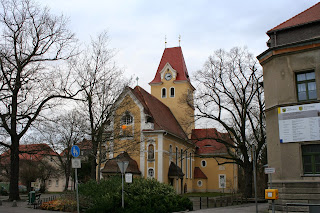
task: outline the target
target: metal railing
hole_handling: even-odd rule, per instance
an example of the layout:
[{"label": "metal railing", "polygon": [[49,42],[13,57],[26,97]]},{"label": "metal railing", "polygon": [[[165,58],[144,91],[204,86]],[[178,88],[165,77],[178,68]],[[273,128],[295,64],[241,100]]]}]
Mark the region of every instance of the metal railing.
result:
[{"label": "metal railing", "polygon": [[316,204],[304,203],[286,203],[286,212],[288,213],[288,206],[302,206],[309,207],[309,213],[316,213],[320,212],[320,204]]}]

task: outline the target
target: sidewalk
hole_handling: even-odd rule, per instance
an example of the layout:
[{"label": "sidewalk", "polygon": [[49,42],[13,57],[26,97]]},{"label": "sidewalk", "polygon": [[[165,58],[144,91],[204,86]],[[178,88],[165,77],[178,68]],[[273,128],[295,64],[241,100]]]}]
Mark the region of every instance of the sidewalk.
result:
[{"label": "sidewalk", "polygon": [[52,211],[41,210],[37,209],[33,209],[33,205],[27,205],[27,201],[21,201],[17,202],[17,207],[12,207],[12,202],[8,202],[4,201],[2,202],[2,206],[0,206],[0,212],[3,213],[35,213],[50,212],[52,213]]},{"label": "sidewalk", "polygon": [[[234,206],[222,207],[217,208],[203,209],[194,211],[192,212],[199,213],[255,213],[256,211],[256,207],[255,203],[249,203],[247,204],[238,205]],[[258,203],[258,212],[261,213],[268,213],[268,203]]]}]

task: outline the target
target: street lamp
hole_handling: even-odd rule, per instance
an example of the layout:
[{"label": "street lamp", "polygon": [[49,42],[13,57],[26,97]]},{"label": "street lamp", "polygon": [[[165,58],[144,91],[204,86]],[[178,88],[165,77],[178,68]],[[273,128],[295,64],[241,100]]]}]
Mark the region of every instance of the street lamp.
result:
[{"label": "street lamp", "polygon": [[117,163],[120,169],[122,176],[122,208],[124,208],[124,175],[129,163],[129,161],[117,161]]}]

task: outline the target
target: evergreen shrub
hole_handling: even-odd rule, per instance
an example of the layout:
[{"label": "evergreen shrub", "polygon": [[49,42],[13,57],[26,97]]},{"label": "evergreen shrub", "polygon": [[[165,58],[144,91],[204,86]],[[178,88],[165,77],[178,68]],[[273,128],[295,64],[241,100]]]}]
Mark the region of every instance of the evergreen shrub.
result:
[{"label": "evergreen shrub", "polygon": [[182,211],[187,209],[192,210],[193,205],[189,198],[178,195],[174,190],[173,187],[166,184],[160,183],[154,179],[134,178],[132,183],[125,183],[124,187],[125,195],[125,209],[121,208],[121,177],[113,177],[106,180],[101,180],[99,184],[94,181],[90,181],[87,183],[79,186],[79,191],[81,198],[80,204],[82,209],[85,209],[86,212],[97,212],[102,213],[106,212],[123,213],[134,213],[138,212],[145,213],[164,213]]}]

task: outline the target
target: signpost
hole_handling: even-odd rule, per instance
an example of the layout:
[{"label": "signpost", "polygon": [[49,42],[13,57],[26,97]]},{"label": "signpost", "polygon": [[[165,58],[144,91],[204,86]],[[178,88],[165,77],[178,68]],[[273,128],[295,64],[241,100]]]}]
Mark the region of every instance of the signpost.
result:
[{"label": "signpost", "polygon": [[124,174],[128,166],[129,162],[130,161],[118,161],[117,163],[120,169],[122,176],[122,208],[124,208]]},{"label": "signpost", "polygon": [[78,184],[77,169],[80,168],[81,168],[81,159],[76,159],[80,154],[80,149],[77,145],[73,145],[71,149],[71,153],[74,158],[73,160],[72,158],[72,168],[75,168],[75,173],[76,189],[77,206],[77,213],[79,213],[80,212],[79,207],[79,201],[78,188]]},{"label": "signpost", "polygon": [[[271,174],[275,173],[275,168],[267,168],[269,167],[265,168],[265,174],[268,174],[270,182],[270,189],[272,189],[272,176]],[[275,211],[274,204],[274,200],[272,200],[272,213],[276,212]]]}]

